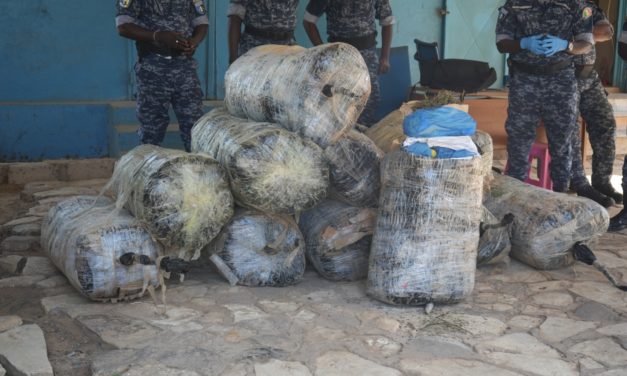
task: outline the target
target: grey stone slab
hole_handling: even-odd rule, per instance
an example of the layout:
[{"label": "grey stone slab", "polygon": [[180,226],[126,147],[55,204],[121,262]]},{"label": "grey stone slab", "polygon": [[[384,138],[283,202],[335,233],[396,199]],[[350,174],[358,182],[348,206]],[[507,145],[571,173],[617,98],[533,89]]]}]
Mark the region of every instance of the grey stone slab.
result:
[{"label": "grey stone slab", "polygon": [[627,366],[627,352],[619,345],[609,338],[601,338],[603,339],[591,340],[580,343],[570,348],[569,351],[578,354],[584,355],[592,359],[609,367]]},{"label": "grey stone slab", "polygon": [[11,315],[9,316],[0,316],[0,332],[3,332],[12,329],[21,325],[22,325],[22,320],[19,316]]},{"label": "grey stone slab", "polygon": [[25,287],[33,286],[40,281],[46,278],[46,276],[40,275],[30,275],[28,276],[19,276],[11,277],[0,279],[0,288]]},{"label": "grey stone slab", "polygon": [[560,356],[558,352],[549,346],[541,342],[534,337],[526,333],[514,333],[512,334],[508,334],[498,338],[484,341],[475,346],[475,350],[482,354],[493,352],[504,352],[520,354],[541,356],[546,357],[559,358]]},{"label": "grey stone slab", "polygon": [[344,351],[333,351],[324,354],[316,359],[316,368],[315,375],[320,376],[344,376],[348,375],[373,376],[401,376],[402,374],[398,370],[384,366],[358,356],[352,353]]},{"label": "grey stone slab", "polygon": [[578,376],[576,364],[566,362],[560,359],[541,357],[543,356],[493,352],[485,355],[489,360],[496,365],[503,367],[511,368],[536,375],[545,376]]},{"label": "grey stone slab", "polygon": [[416,376],[510,376],[522,376],[521,374],[479,361],[475,360],[453,359],[436,359],[428,360],[402,359],[400,363],[400,368],[405,375]]},{"label": "grey stone slab", "polygon": [[47,349],[46,344],[42,330],[36,325],[23,325],[7,331],[0,333],[0,362],[6,367],[8,375],[33,376],[53,376],[53,371],[47,357]]},{"label": "grey stone slab", "polygon": [[265,363],[255,363],[254,368],[255,376],[310,376],[312,375],[308,368],[303,364],[299,362],[288,362],[275,359],[271,359]]},{"label": "grey stone slab", "polygon": [[597,327],[597,323],[567,319],[568,318],[550,317],[540,326],[539,337],[548,342],[552,343],[559,342],[583,332]]},{"label": "grey stone slab", "polygon": [[3,240],[0,244],[0,253],[19,253],[37,250],[40,248],[40,236],[9,236]]}]

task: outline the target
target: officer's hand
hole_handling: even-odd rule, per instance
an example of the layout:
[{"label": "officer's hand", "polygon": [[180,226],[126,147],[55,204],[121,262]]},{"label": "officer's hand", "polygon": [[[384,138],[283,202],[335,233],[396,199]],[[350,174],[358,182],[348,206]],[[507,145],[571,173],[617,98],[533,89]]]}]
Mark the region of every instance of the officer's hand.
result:
[{"label": "officer's hand", "polygon": [[545,56],[552,56],[558,52],[566,50],[568,48],[569,42],[563,39],[550,35],[549,35],[544,39],[542,41],[542,45],[545,51]]},{"label": "officer's hand", "polygon": [[378,73],[380,74],[384,74],[388,72],[390,68],[390,66],[389,59],[386,57],[381,57],[379,62],[379,66]]},{"label": "officer's hand", "polygon": [[174,49],[184,50],[190,46],[187,40],[181,33],[169,31],[160,31],[155,34],[155,40],[163,44],[169,48]]},{"label": "officer's hand", "polygon": [[545,51],[542,42],[542,35],[535,35],[533,36],[525,37],[520,40],[520,47],[523,49],[528,50],[534,54],[539,55],[544,55]]}]

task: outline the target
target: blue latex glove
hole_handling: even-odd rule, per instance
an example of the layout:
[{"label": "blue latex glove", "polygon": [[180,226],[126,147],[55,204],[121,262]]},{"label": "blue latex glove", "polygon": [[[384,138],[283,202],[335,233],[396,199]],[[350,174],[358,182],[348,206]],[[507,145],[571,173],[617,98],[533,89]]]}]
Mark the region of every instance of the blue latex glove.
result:
[{"label": "blue latex glove", "polygon": [[520,40],[520,47],[523,49],[528,50],[534,54],[539,55],[545,55],[545,50],[543,46],[542,35],[535,35],[533,36],[525,37]]},{"label": "blue latex glove", "polygon": [[547,35],[541,42],[542,46],[545,51],[544,56],[552,56],[558,52],[566,50],[568,48],[569,42],[566,40],[556,37],[557,36]]}]

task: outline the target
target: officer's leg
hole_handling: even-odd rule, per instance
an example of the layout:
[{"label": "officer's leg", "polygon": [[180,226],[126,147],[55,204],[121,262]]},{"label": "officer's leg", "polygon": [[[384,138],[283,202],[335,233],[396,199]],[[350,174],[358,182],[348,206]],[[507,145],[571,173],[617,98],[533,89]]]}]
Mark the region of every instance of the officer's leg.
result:
[{"label": "officer's leg", "polygon": [[577,121],[577,109],[579,93],[578,94],[575,77],[567,72],[563,72],[557,75],[547,77],[545,81],[542,113],[549,143],[549,152],[551,156],[551,176],[553,183],[553,190],[557,192],[566,192],[570,178],[572,159],[572,138],[579,129]]},{"label": "officer's leg", "polygon": [[508,155],[508,168],[507,175],[523,181],[527,178],[529,167],[529,163],[528,159],[531,147],[536,137],[536,129],[540,121],[537,84],[531,81],[531,78],[527,75],[517,74],[511,77],[510,86],[508,116],[505,124],[505,128],[508,135],[507,147]]},{"label": "officer's leg", "polygon": [[[611,219],[608,231],[621,231],[627,228],[627,206],[625,206],[625,200],[624,195],[623,198],[623,208],[621,212]],[[623,167],[622,172],[622,181],[623,195],[627,192],[627,154],[624,159]]]},{"label": "officer's leg", "polygon": [[370,127],[375,123],[375,117],[380,101],[380,87],[378,78],[379,60],[377,53],[376,48],[365,49],[360,51],[368,67],[371,83],[371,93],[367,103],[363,111],[358,120],[358,123]]},{"label": "officer's leg", "polygon": [[597,76],[592,82],[591,86],[584,94],[581,99],[580,109],[583,117],[586,122],[587,129],[593,154],[592,163],[592,185],[601,192],[613,198],[618,202],[622,201],[622,196],[613,189],[610,182],[613,170],[613,165],[615,157],[615,138],[616,124],[612,107],[607,98],[606,92]]},{"label": "officer's leg", "polygon": [[178,78],[172,98],[172,105],[178,120],[181,137],[185,148],[188,153],[191,149],[191,130],[196,121],[203,115],[202,104],[203,95],[197,72],[197,63],[190,59],[177,66],[176,71]]},{"label": "officer's leg", "polygon": [[152,63],[145,58],[141,62],[136,64],[137,94],[137,106],[136,110],[138,119],[140,123],[140,128],[138,132],[141,144],[149,144],[160,145],[164,139],[169,121],[168,111],[169,107],[171,92],[167,77],[167,72],[160,66],[156,63]]},{"label": "officer's leg", "polygon": [[589,184],[584,169],[582,156],[580,151],[581,145],[581,139],[580,132],[578,131],[573,134],[571,146],[572,154],[571,179],[571,185],[575,191],[579,191],[590,185]]}]

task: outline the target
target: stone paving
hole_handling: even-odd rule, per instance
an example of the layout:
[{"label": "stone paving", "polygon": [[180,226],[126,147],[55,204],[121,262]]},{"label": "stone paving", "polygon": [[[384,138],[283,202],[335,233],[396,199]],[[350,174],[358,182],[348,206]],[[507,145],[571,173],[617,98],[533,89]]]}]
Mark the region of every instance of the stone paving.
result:
[{"label": "stone paving", "polygon": [[[106,180],[30,183],[11,195],[0,194],[0,205],[10,204],[17,212],[3,215],[6,223],[0,227],[0,295],[26,288],[40,293],[39,303],[45,315],[63,315],[102,342],[105,350],[91,354],[90,373],[100,376],[180,375],[255,375],[259,376],[308,375],[482,375],[595,375],[610,376],[627,375],[627,294],[611,286],[599,272],[582,264],[556,271],[540,272],[515,261],[478,270],[475,289],[471,297],[461,304],[435,307],[428,316],[422,308],[392,307],[370,299],[365,293],[365,282],[336,283],[325,280],[311,270],[307,271],[303,282],[295,286],[283,288],[232,287],[212,270],[199,266],[193,269],[184,282],[170,281],[167,292],[167,307],[155,305],[149,297],[129,303],[106,304],[90,302],[74,291],[63,276],[57,272],[39,250],[39,225],[46,210],[67,195],[96,193]],[[48,360],[47,336],[38,325],[22,320],[20,311],[7,312],[0,309],[0,340],[0,375],[44,375],[61,374],[56,363]],[[596,254],[618,277],[627,276],[627,234],[605,234],[595,248]]]}]

